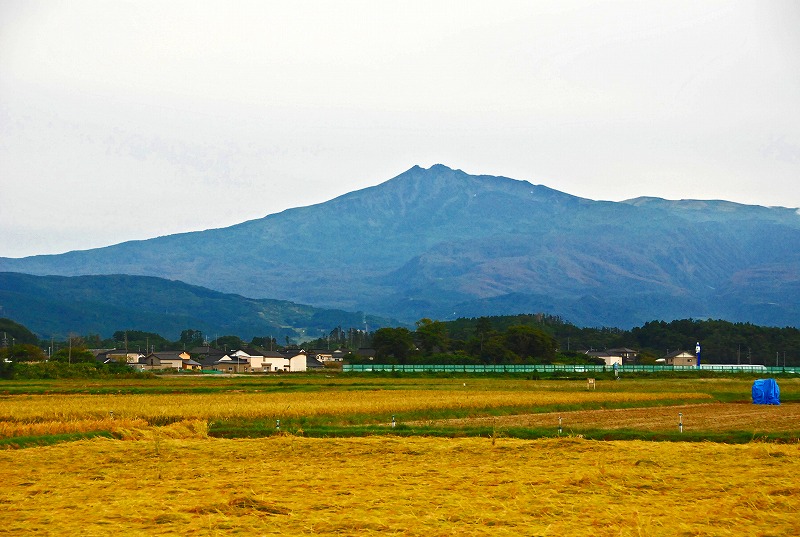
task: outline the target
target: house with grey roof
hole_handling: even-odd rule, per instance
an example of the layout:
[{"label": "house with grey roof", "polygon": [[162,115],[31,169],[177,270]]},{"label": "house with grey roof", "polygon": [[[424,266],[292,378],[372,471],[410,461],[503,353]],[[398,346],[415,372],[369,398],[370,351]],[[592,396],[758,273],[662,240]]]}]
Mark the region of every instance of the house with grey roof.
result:
[{"label": "house with grey roof", "polygon": [[214,362],[212,370],[219,371],[225,373],[248,373],[252,371],[250,362],[245,358],[237,356],[229,356],[227,355]]},{"label": "house with grey roof", "polygon": [[183,369],[183,361],[192,358],[187,352],[172,352],[158,352],[151,353],[144,358],[145,369],[174,369],[179,370]]},{"label": "house with grey roof", "polygon": [[681,366],[697,366],[697,358],[695,354],[683,350],[679,350],[668,354],[663,357],[664,362],[666,365]]},{"label": "house with grey roof", "polygon": [[606,351],[595,351],[591,350],[589,351],[585,351],[585,353],[588,357],[595,358],[603,360],[605,366],[622,365],[624,359],[620,356],[611,354]]}]

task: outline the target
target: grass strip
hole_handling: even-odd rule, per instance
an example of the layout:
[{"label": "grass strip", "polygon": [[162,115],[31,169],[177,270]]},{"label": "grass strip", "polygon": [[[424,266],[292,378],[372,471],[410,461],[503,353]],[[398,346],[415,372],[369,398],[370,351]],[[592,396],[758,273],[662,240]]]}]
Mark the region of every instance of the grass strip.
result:
[{"label": "grass strip", "polygon": [[25,436],[0,439],[0,449],[22,449],[30,447],[47,446],[65,442],[69,442],[94,438],[99,437],[114,438],[113,434],[109,431],[92,431],[90,432],[68,433],[40,436]]},{"label": "grass strip", "polygon": [[[438,409],[424,408],[405,411],[398,419],[404,422],[431,422],[452,419],[511,416],[521,414],[532,414],[581,411],[644,408],[653,408],[701,403],[713,403],[715,399],[700,399],[669,398],[658,400],[620,401],[598,401],[569,404],[482,406]],[[267,436],[275,430],[276,420],[280,420],[284,430],[308,430],[328,427],[333,428],[355,428],[362,425],[377,427],[390,422],[390,414],[382,415],[358,413],[343,415],[336,414],[289,418],[278,415],[254,419],[232,417],[213,420],[209,422],[209,431],[240,430],[264,431],[249,437]],[[168,416],[157,418],[146,418],[151,425],[165,425],[184,418],[178,416]],[[13,421],[9,416],[6,421]]]},{"label": "grass strip", "polygon": [[382,426],[313,426],[303,429],[287,427],[281,428],[248,427],[240,422],[238,424],[226,423],[214,423],[209,428],[208,436],[219,438],[259,438],[282,435],[287,436],[300,436],[316,438],[346,438],[376,436],[422,437],[456,438],[465,437],[483,437],[496,440],[504,438],[533,439],[562,437],[575,437],[599,441],[632,440],[667,442],[706,442],[732,444],[745,444],[756,441],[775,443],[800,443],[800,438],[796,432],[783,432],[754,434],[750,431],[735,431],[713,432],[694,431],[681,433],[677,432],[626,430],[597,430],[565,431],[560,434],[553,428],[534,428],[516,427],[497,429],[490,427],[450,427],[398,425],[394,427]]}]

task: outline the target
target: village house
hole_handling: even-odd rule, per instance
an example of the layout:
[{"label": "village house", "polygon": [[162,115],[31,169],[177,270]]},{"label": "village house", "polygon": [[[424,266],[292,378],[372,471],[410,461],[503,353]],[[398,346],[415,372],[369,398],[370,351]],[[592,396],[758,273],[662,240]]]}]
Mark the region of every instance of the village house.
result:
[{"label": "village house", "polygon": [[209,346],[203,346],[201,347],[195,347],[189,351],[193,359],[200,363],[202,369],[213,370],[215,362],[228,354],[223,351]]},{"label": "village house", "polygon": [[[248,372],[275,372],[288,370],[289,364],[285,356],[277,352],[271,351],[262,351],[252,348],[247,347],[233,352],[228,355],[231,360],[237,359],[247,361],[249,365]],[[244,370],[245,366],[242,365],[239,369]]]},{"label": "village house", "polygon": [[114,349],[95,349],[90,351],[98,362],[105,363],[117,362],[118,363],[136,364],[146,356],[136,351],[129,351]]},{"label": "village house", "polygon": [[618,355],[614,355],[606,351],[585,351],[586,355],[593,358],[597,358],[603,360],[605,366],[609,366],[618,365],[622,365],[623,361],[622,357]]},{"label": "village house", "polygon": [[288,364],[284,356],[278,352],[270,351],[263,351],[250,347],[246,347],[236,351],[229,356],[233,357],[237,357],[248,360],[250,364],[250,370],[253,372],[274,372],[287,370]]},{"label": "village house", "polygon": [[184,360],[182,365],[182,369],[185,370],[198,370],[198,371],[202,369],[202,365],[198,362],[190,358],[191,359]]},{"label": "village house", "polygon": [[294,372],[302,372],[310,370],[320,369],[324,367],[323,363],[315,356],[302,349],[297,350],[288,350],[283,353],[288,362],[288,369],[285,371]]},{"label": "village house", "polygon": [[306,371],[319,370],[324,369],[325,365],[319,360],[315,357],[311,356],[306,356]]},{"label": "village house", "polygon": [[666,365],[679,366],[697,366],[697,356],[689,352],[679,350],[674,352],[670,353],[663,357],[664,362]]},{"label": "village house", "polygon": [[183,369],[183,364],[184,360],[190,360],[191,356],[185,352],[163,352],[151,353],[144,358],[144,369],[174,369],[179,370]]},{"label": "village house", "polygon": [[[96,349],[93,353],[97,360],[105,362],[114,361],[122,362],[139,371],[156,370],[180,370],[189,371],[210,370],[228,373],[291,372],[300,372],[324,368],[323,362],[301,349],[290,350],[283,353],[272,351],[263,351],[251,347],[247,347],[230,353],[226,353],[208,346],[192,348],[194,357],[185,351],[153,352],[145,356],[136,352],[119,351],[115,349]],[[330,359],[337,360],[332,355]]]},{"label": "village house", "polygon": [[214,363],[212,369],[218,371],[225,373],[247,373],[252,371],[250,363],[247,359],[237,356],[231,356],[225,355]]},{"label": "village house", "polygon": [[308,351],[308,356],[312,357],[322,363],[327,362],[342,362],[346,353],[343,350],[339,349],[333,351],[327,350],[323,350],[316,349]]},{"label": "village house", "polygon": [[619,356],[622,360],[622,364],[635,364],[638,359],[639,352],[633,349],[625,348],[612,348],[605,351],[611,356]]},{"label": "village house", "polygon": [[264,372],[280,372],[289,370],[289,363],[286,356],[276,351],[265,351],[261,359],[262,364],[261,369]]},{"label": "village house", "polygon": [[301,372],[307,370],[307,361],[308,357],[306,351],[302,349],[298,350],[290,350],[283,353],[288,363],[288,367],[285,371],[294,372]]}]

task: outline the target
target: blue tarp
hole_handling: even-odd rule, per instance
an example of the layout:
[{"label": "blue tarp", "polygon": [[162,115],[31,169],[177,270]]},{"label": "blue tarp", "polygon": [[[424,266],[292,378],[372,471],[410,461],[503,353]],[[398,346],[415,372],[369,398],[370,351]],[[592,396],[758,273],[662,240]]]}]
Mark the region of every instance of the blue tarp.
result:
[{"label": "blue tarp", "polygon": [[780,405],[780,391],[777,382],[773,379],[758,379],[753,383],[752,392],[753,404],[759,404]]}]

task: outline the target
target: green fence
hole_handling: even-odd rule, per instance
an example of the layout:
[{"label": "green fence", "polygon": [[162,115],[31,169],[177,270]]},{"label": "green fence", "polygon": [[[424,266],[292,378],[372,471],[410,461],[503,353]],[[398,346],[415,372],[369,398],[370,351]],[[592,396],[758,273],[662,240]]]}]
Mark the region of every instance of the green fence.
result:
[{"label": "green fence", "polygon": [[[614,371],[614,366],[598,365],[548,364],[466,365],[408,365],[386,364],[343,364],[343,372],[399,372],[412,373],[435,372],[482,373],[609,373]],[[721,365],[710,364],[701,366],[700,371],[728,372],[733,373],[785,374],[800,374],[800,367],[771,367],[748,365]],[[698,371],[697,366],[644,365],[624,365],[616,367],[619,374],[632,373],[650,373],[680,371]]]}]

